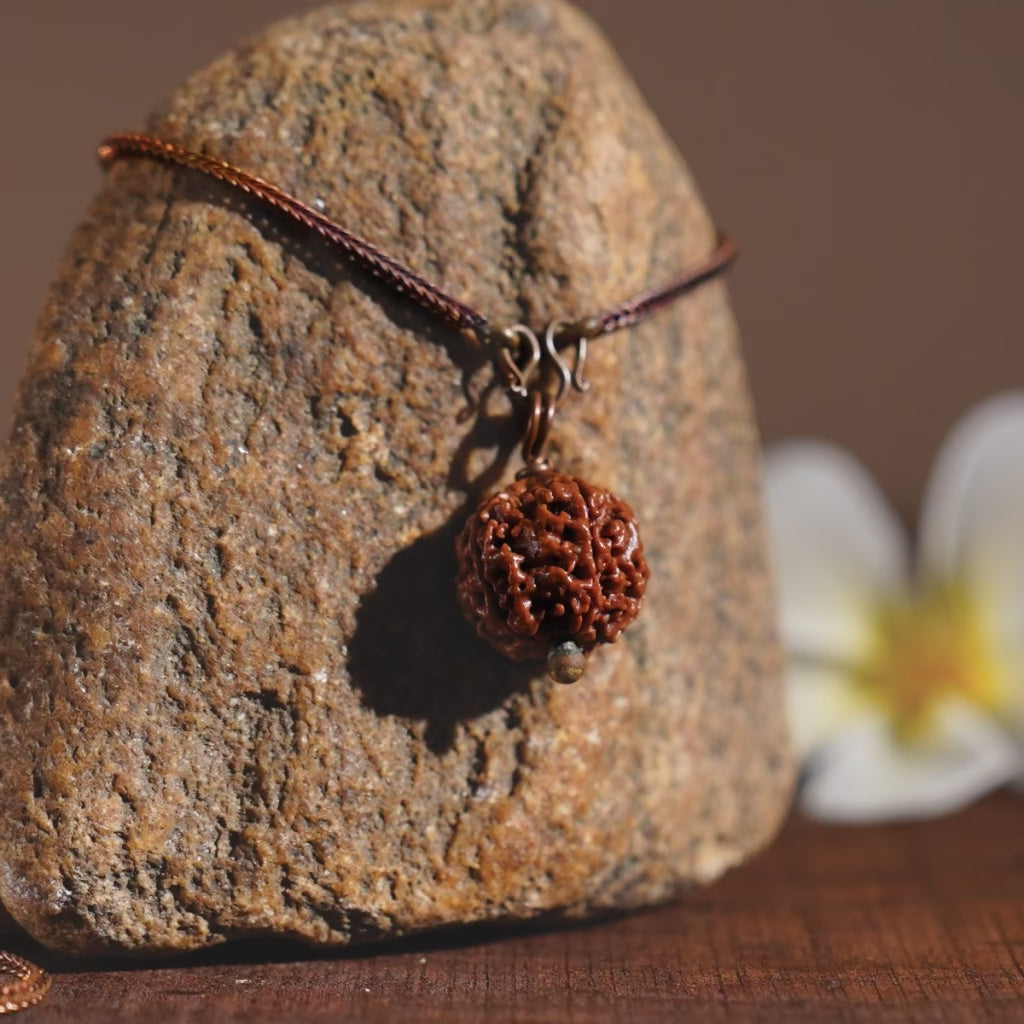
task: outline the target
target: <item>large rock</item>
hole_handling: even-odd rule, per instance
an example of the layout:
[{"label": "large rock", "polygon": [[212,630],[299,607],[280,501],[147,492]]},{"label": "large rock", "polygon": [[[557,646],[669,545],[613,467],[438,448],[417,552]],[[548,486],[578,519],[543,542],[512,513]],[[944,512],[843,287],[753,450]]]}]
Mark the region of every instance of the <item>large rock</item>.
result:
[{"label": "large rock", "polygon": [[[0,635],[0,896],[16,919],[43,942],[69,950],[177,950],[265,932],[339,945],[455,922],[581,915],[657,902],[716,876],[770,838],[786,806],[792,770],[782,723],[779,664],[758,497],[756,439],[723,283],[711,283],[643,325],[593,345],[590,394],[568,403],[555,428],[555,462],[627,498],[642,522],[652,575],[643,616],[618,644],[597,652],[582,683],[562,688],[490,651],[461,618],[453,592],[453,541],[468,506],[517,469],[507,401],[467,342],[225,186],[142,159],[118,162],[72,243],[44,309],[2,464]],[[604,42],[581,15],[553,0],[380,0],[322,10],[276,27],[190,79],[149,122],[149,130],[254,170],[311,202],[498,320],[591,313],[671,276],[711,251],[715,231],[680,160]],[[486,392],[476,417],[465,418],[466,391]]]}]

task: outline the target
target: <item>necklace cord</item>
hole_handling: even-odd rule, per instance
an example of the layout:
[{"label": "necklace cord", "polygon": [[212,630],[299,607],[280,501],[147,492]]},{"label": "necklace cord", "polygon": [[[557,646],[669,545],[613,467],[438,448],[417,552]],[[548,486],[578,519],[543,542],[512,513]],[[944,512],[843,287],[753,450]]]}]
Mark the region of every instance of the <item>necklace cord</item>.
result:
[{"label": "necklace cord", "polygon": [[[146,157],[200,172],[256,197],[316,233],[340,250],[350,261],[458,330],[469,332],[486,346],[506,346],[510,329],[493,329],[488,318],[470,305],[447,293],[369,242],[348,231],[317,210],[269,182],[221,160],[185,148],[173,142],[138,133],[118,133],[105,138],[96,152],[104,165],[125,157]],[[739,252],[730,236],[720,233],[714,251],[703,261],[667,284],[645,291],[601,313],[576,321],[558,323],[558,342],[579,343],[634,325],[730,267]]]},{"label": "necklace cord", "polygon": [[449,295],[374,246],[338,225],[318,211],[269,182],[221,160],[191,151],[176,144],[141,134],[117,134],[104,140],[96,152],[103,163],[130,156],[148,157],[189,169],[194,169],[256,197],[327,240],[358,266],[456,328],[484,336],[488,329],[487,319],[471,307]]}]

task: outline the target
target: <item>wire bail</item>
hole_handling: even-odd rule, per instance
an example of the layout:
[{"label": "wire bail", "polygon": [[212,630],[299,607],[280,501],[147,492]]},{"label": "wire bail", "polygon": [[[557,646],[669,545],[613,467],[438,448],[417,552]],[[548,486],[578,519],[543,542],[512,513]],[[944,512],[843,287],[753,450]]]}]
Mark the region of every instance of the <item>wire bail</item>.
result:
[{"label": "wire bail", "polygon": [[546,451],[551,426],[558,406],[551,395],[535,389],[528,395],[529,407],[523,434],[521,450],[524,466],[516,475],[517,479],[549,471],[551,467]]},{"label": "wire bail", "polygon": [[[545,471],[551,467],[545,453],[554,416],[571,390],[586,392],[591,384],[583,376],[587,357],[587,338],[565,320],[553,320],[543,330],[543,342],[533,329],[521,322],[492,333],[492,340],[495,346],[495,364],[509,394],[525,411],[522,444],[522,455],[525,465],[518,477]],[[571,366],[562,350],[569,347],[576,348]]]}]

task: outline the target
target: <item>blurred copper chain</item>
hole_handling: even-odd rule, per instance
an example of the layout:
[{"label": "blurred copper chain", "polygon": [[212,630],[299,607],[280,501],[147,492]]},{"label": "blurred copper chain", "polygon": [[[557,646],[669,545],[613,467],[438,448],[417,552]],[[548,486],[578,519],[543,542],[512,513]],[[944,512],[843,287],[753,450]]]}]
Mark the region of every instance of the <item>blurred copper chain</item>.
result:
[{"label": "blurred copper chain", "polygon": [[42,999],[50,989],[53,977],[47,972],[21,957],[11,953],[0,951],[0,1014],[5,1014],[25,1009],[34,1005]]}]

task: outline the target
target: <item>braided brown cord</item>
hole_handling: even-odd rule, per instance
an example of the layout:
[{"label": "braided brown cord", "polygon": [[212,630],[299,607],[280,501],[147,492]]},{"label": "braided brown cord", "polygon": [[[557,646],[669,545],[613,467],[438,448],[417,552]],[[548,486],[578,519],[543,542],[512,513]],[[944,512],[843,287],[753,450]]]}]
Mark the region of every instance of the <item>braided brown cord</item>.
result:
[{"label": "braided brown cord", "polygon": [[717,275],[730,266],[737,259],[738,251],[732,238],[724,233],[719,235],[716,248],[704,262],[688,270],[678,278],[666,285],[649,290],[588,320],[572,325],[569,329],[584,337],[593,338],[631,326],[644,319],[671,303],[676,299]]},{"label": "braided brown cord", "polygon": [[[456,299],[366,241],[346,230],[316,210],[270,183],[221,160],[191,151],[174,143],[137,133],[122,133],[107,137],[98,149],[99,158],[105,163],[126,156],[149,157],[199,171],[259,198],[338,247],[343,254],[366,271],[457,329],[471,331],[484,343],[494,339],[488,318],[468,304]],[[716,248],[706,260],[667,284],[644,292],[599,314],[560,327],[558,339],[572,341],[608,334],[639,322],[727,268],[737,256],[736,246],[728,236],[720,235]]]},{"label": "braided brown cord", "polygon": [[47,972],[21,957],[11,953],[0,951],[0,1014],[5,1014],[25,1009],[39,1002],[51,988],[52,976]]},{"label": "braided brown cord", "polygon": [[468,329],[483,337],[487,330],[487,320],[480,313],[444,292],[375,247],[336,224],[319,212],[270,183],[218,159],[194,152],[172,143],[141,134],[115,134],[104,140],[97,152],[103,163],[127,156],[145,156],[199,171],[257,197],[323,237],[367,272],[386,283],[397,292],[408,297],[428,311],[437,315],[458,329]]}]

